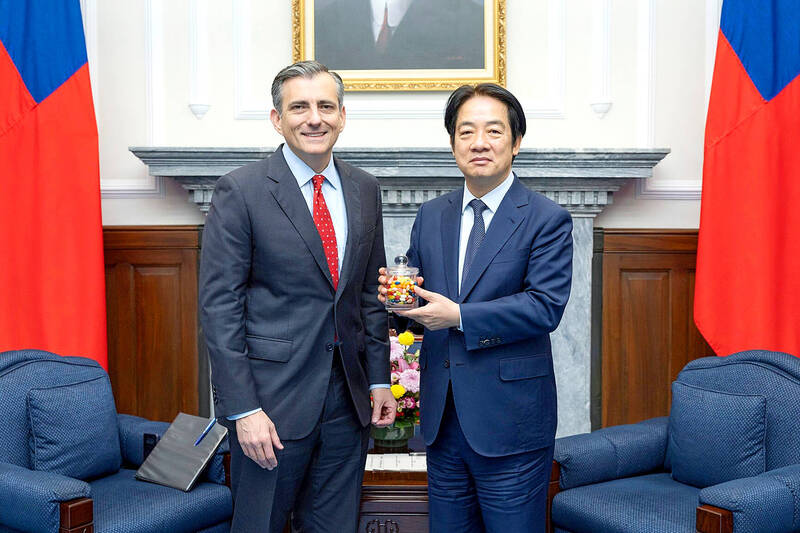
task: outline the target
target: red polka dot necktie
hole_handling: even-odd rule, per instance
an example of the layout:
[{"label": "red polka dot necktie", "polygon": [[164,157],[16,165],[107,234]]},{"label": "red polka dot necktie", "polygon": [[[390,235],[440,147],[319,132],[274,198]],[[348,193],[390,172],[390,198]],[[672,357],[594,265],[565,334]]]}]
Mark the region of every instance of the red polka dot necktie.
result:
[{"label": "red polka dot necktie", "polygon": [[338,252],[336,236],[330,213],[327,207],[322,191],[322,184],[324,180],[324,175],[313,175],[312,180],[314,188],[313,205],[313,218],[321,238],[326,258],[331,274],[334,289],[337,288],[339,276],[338,269]]}]

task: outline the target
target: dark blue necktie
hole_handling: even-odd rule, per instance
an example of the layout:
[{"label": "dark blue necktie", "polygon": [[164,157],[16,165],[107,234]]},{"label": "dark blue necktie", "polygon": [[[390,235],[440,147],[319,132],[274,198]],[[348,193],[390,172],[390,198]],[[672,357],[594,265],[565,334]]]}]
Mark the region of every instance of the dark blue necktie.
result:
[{"label": "dark blue necktie", "polygon": [[479,199],[474,199],[467,204],[472,208],[474,217],[473,225],[468,238],[462,273],[461,287],[463,288],[470,267],[485,236],[485,226],[482,214],[488,207]]}]

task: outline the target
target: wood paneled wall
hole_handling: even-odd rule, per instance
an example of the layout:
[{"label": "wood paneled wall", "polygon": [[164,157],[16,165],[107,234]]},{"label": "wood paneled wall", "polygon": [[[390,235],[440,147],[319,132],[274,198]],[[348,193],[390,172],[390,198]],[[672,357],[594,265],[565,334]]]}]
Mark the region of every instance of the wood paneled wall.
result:
[{"label": "wood paneled wall", "polygon": [[152,226],[148,227],[105,227],[104,235],[109,354],[109,372],[118,412],[169,422],[181,411],[191,414],[200,414],[207,401],[205,378],[199,379],[205,369],[198,356],[197,277],[200,241],[200,226]]},{"label": "wood paneled wall", "polygon": [[692,359],[714,354],[694,325],[693,308],[697,230],[614,230],[602,232],[602,303],[602,426],[637,422],[649,418],[668,414],[671,400],[670,385],[684,365]]},{"label": "wood paneled wall", "polygon": [[[670,384],[688,360],[714,354],[695,328],[692,313],[697,235],[696,230],[613,230],[595,231],[595,299],[599,304],[593,315],[601,318],[593,335],[593,348],[600,352],[593,363],[593,415],[603,427],[669,414]],[[107,227],[104,231],[108,314],[109,370],[118,411],[170,422],[179,411],[208,416],[207,361],[197,322],[197,276],[202,228],[197,226]]]}]

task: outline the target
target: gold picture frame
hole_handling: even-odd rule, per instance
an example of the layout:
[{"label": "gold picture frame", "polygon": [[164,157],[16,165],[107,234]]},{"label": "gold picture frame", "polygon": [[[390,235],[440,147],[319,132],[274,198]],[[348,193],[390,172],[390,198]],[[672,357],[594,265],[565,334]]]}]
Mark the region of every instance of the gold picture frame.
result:
[{"label": "gold picture frame", "polygon": [[[408,49],[420,45],[416,52],[405,55],[401,42],[391,54],[383,52],[380,60],[364,54],[368,47],[355,44],[354,35],[361,37],[366,30],[354,30],[351,25],[361,21],[357,19],[369,16],[368,27],[373,25],[369,0],[292,0],[292,51],[293,61],[317,59],[342,76],[346,89],[354,91],[429,91],[452,90],[462,85],[489,82],[506,85],[506,0],[483,0],[482,6],[475,0],[458,0],[456,10],[470,9],[469,16],[459,18],[460,24],[436,24],[436,15],[421,19],[431,21],[435,27],[425,29],[419,21],[404,33],[418,36],[405,44]],[[442,0],[439,4],[432,2],[419,3],[430,11],[431,6],[447,5],[448,0]],[[405,13],[405,18],[411,21],[415,4],[413,0]],[[317,38],[325,44],[324,50],[316,54],[315,45]],[[400,39],[402,19],[391,38]],[[315,1],[324,5],[319,13],[315,10]],[[376,39],[370,41],[369,47],[377,47]],[[373,37],[378,30],[376,25],[369,36]],[[435,45],[429,46],[426,40],[428,36]],[[458,35],[451,39],[447,32]],[[422,68],[414,68],[416,60]],[[464,38],[475,33],[474,39]],[[347,9],[354,9],[350,17]],[[315,27],[322,28],[315,35]],[[468,52],[461,52],[462,48],[469,48]],[[352,68],[358,66],[369,68]]]}]

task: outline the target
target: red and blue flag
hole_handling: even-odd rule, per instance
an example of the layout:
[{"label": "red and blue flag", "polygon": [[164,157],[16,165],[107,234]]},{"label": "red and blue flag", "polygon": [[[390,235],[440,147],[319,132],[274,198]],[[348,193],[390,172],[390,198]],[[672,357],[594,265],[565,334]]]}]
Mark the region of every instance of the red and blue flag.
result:
[{"label": "red and blue flag", "polygon": [[702,201],[697,260],[694,312],[697,327],[719,356],[747,349],[769,349],[800,355],[800,3],[796,0],[724,0],[705,134]]},{"label": "red and blue flag", "polygon": [[40,1],[32,0],[0,0],[0,173],[0,350],[35,348],[66,355],[79,355],[93,358],[106,367],[107,354],[104,273],[97,133],[79,0]]}]

